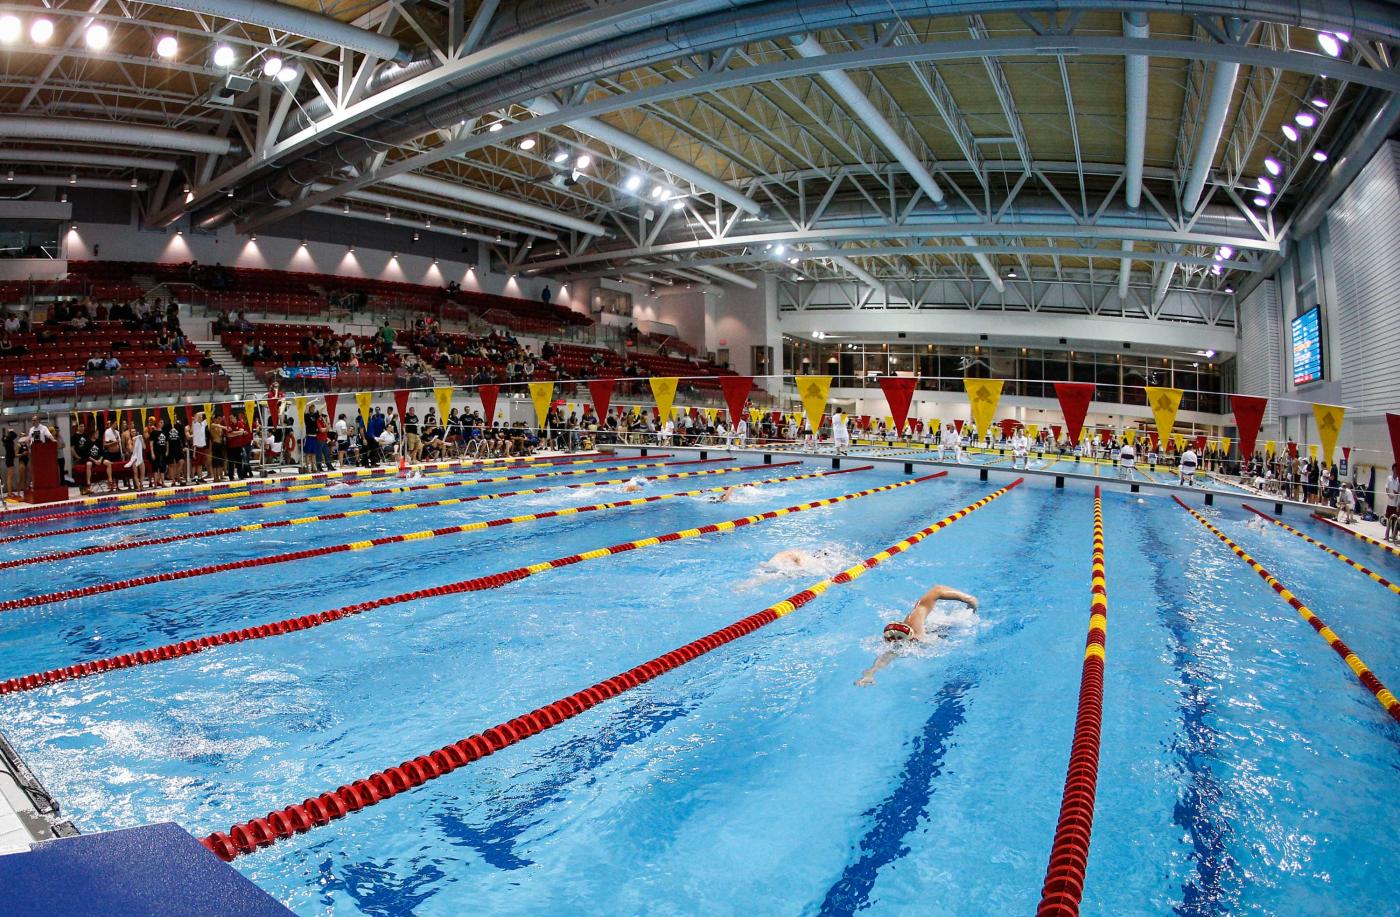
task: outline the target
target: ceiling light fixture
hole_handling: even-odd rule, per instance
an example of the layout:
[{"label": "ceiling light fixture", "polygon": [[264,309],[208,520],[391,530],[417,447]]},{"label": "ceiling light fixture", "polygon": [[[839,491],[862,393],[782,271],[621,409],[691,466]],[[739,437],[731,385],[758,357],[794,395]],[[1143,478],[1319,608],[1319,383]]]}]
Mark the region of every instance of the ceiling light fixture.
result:
[{"label": "ceiling light fixture", "polygon": [[526,151],[532,150],[537,144],[535,137],[526,137],[521,140],[519,144],[519,149]]},{"label": "ceiling light fixture", "polygon": [[219,45],[214,50],[212,59],[215,66],[222,68],[231,68],[236,61],[236,56],[234,50],[228,45]]},{"label": "ceiling light fixture", "polygon": [[683,198],[676,198],[672,204],[672,209],[678,211],[683,210],[686,205],[686,200]]},{"label": "ceiling light fixture", "polygon": [[7,44],[13,43],[19,39],[23,30],[23,24],[17,16],[9,14],[0,17],[0,42]]},{"label": "ceiling light fixture", "polygon": [[1264,168],[1272,175],[1277,176],[1282,173],[1282,165],[1279,160],[1272,157],[1266,157],[1263,161]]},{"label": "ceiling light fixture", "polygon": [[500,132],[503,128],[502,122],[496,121],[491,124],[488,128],[488,131],[492,133]]},{"label": "ceiling light fixture", "polygon": [[1332,57],[1339,57],[1341,53],[1341,43],[1336,35],[1328,32],[1319,32],[1317,36],[1318,43],[1326,54]]},{"label": "ceiling light fixture", "polygon": [[1255,206],[1263,208],[1267,207],[1270,204],[1269,199],[1261,195],[1260,195],[1253,198],[1253,202]]},{"label": "ceiling light fixture", "polygon": [[625,190],[632,192],[639,190],[643,183],[642,177],[637,174],[631,174],[624,181],[623,186]]},{"label": "ceiling light fixture", "polygon": [[577,169],[582,170],[588,168],[592,162],[592,158],[589,154],[585,153],[579,155],[576,160],[575,163]]},{"label": "ceiling light fixture", "polygon": [[1295,114],[1294,121],[1304,128],[1311,128],[1315,126],[1318,120],[1316,114],[1310,111],[1303,110]]},{"label": "ceiling light fixture", "polygon": [[652,188],[650,194],[651,198],[660,201],[666,194],[666,190],[664,186],[658,185]]},{"label": "ceiling light fixture", "polygon": [[1310,104],[1319,109],[1325,109],[1329,107],[1329,99],[1319,96],[1310,100]]},{"label": "ceiling light fixture", "polygon": [[1285,124],[1281,126],[1281,131],[1288,140],[1295,142],[1300,138],[1297,130],[1291,125]]},{"label": "ceiling light fixture", "polygon": [[67,182],[71,185],[77,183],[78,177],[76,173],[71,173]]},{"label": "ceiling light fixture", "polygon": [[1329,157],[1327,153],[1320,149],[1316,149],[1312,154],[1312,159],[1317,162],[1326,162]]},{"label": "ceiling light fixture", "polygon": [[107,27],[100,23],[95,23],[87,28],[84,34],[84,42],[91,51],[102,51],[107,47],[110,41],[110,33]]},{"label": "ceiling light fixture", "polygon": [[276,79],[284,84],[292,82],[298,77],[299,72],[294,65],[286,65],[277,74]]},{"label": "ceiling light fixture", "polygon": [[559,149],[554,152],[551,158],[552,162],[556,164],[563,164],[569,159],[569,152],[565,149]]},{"label": "ceiling light fixture", "polygon": [[54,25],[51,20],[44,18],[40,18],[33,21],[30,28],[30,34],[31,40],[38,44],[45,44],[53,37],[54,31]]},{"label": "ceiling light fixture", "polygon": [[163,59],[173,59],[178,53],[179,48],[178,41],[174,36],[167,35],[162,37],[157,41],[156,48],[156,52],[157,56]]},{"label": "ceiling light fixture", "polygon": [[265,61],[262,70],[264,76],[271,78],[276,78],[283,68],[283,63],[280,57],[270,56]]},{"label": "ceiling light fixture", "polygon": [[1256,181],[1256,186],[1261,193],[1267,195],[1272,194],[1274,190],[1274,185],[1266,176],[1259,176]]}]

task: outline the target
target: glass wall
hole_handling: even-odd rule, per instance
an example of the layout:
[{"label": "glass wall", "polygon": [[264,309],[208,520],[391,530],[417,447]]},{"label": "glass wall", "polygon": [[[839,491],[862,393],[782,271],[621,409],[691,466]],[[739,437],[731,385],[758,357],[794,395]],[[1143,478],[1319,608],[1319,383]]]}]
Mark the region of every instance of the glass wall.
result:
[{"label": "glass wall", "polygon": [[61,229],[66,224],[52,220],[14,219],[8,221],[0,229],[0,257],[11,259],[58,259],[63,256],[59,243]]},{"label": "glass wall", "polygon": [[1192,357],[1171,358],[1031,348],[1008,348],[971,345],[846,343],[784,339],[784,367],[786,372],[833,375],[835,387],[877,388],[880,375],[915,374],[923,380],[920,385],[923,390],[962,393],[964,377],[1006,379],[1003,395],[1055,399],[1054,381],[1094,382],[1097,401],[1145,406],[1144,385],[1183,388],[1182,410],[1221,414],[1229,410],[1226,395],[1233,387],[1233,365]]}]

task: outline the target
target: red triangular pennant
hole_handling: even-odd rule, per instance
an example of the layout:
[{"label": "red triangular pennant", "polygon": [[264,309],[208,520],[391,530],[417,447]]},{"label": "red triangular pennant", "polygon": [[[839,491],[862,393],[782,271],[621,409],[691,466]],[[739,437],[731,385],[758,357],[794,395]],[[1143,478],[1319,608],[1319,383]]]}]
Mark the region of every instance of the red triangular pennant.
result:
[{"label": "red triangular pennant", "polygon": [[1392,452],[1394,461],[1400,461],[1400,414],[1394,413],[1386,413],[1386,419],[1390,438],[1392,446]]},{"label": "red triangular pennant", "polygon": [[1247,460],[1253,457],[1256,448],[1257,438],[1268,402],[1267,398],[1254,396],[1232,395],[1231,402],[1241,447],[1241,456]]},{"label": "red triangular pennant", "polygon": [[1096,387],[1091,383],[1057,382],[1054,385],[1072,445],[1080,441],[1084,419]]},{"label": "red triangular pennant", "polygon": [[615,379],[597,379],[588,381],[588,386],[594,407],[599,417],[606,417],[615,385]]},{"label": "red triangular pennant", "polygon": [[337,417],[335,410],[338,403],[338,394],[326,394],[324,397],[328,422],[332,424],[336,421]]},{"label": "red triangular pennant", "polygon": [[744,408],[749,394],[753,388],[753,381],[751,376],[724,376],[719,380],[729,413],[730,424],[737,424],[745,415]]},{"label": "red triangular pennant", "polygon": [[494,384],[488,384],[479,386],[479,393],[483,406],[483,418],[486,427],[491,427],[495,416],[496,406],[501,386]]},{"label": "red triangular pennant", "polygon": [[905,425],[914,390],[917,384],[917,379],[913,377],[886,376],[880,378],[879,383],[889,406],[890,414],[894,419],[895,430],[902,430]]}]

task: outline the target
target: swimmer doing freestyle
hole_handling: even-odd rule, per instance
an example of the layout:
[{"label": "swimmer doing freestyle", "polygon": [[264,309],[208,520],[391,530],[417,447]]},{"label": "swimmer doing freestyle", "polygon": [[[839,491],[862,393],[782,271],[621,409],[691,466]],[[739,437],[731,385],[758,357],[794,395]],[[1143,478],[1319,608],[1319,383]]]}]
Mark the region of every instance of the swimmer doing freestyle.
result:
[{"label": "swimmer doing freestyle", "polygon": [[[912,610],[902,621],[890,622],[884,627],[883,636],[887,644],[925,641],[930,637],[925,628],[926,618],[940,600],[960,601],[975,612],[978,607],[978,601],[975,597],[943,585],[936,585],[926,592],[915,604]],[[874,674],[893,660],[898,653],[892,649],[880,654],[870,668],[866,670],[856,682],[857,687],[875,685]]]}]

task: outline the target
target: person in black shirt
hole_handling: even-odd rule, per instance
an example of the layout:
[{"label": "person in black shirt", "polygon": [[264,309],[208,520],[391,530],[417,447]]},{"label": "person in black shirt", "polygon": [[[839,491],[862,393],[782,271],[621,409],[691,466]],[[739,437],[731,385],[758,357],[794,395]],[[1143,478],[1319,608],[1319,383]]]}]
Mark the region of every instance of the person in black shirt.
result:
[{"label": "person in black shirt", "polygon": [[419,420],[414,408],[410,406],[403,417],[403,428],[405,440],[405,451],[409,460],[415,462],[420,460],[421,445]]},{"label": "person in black shirt", "polygon": [[5,488],[8,494],[14,495],[18,489],[20,475],[16,460],[17,456],[19,435],[17,431],[12,427],[7,426],[3,435],[0,439],[3,443],[5,470]]}]

